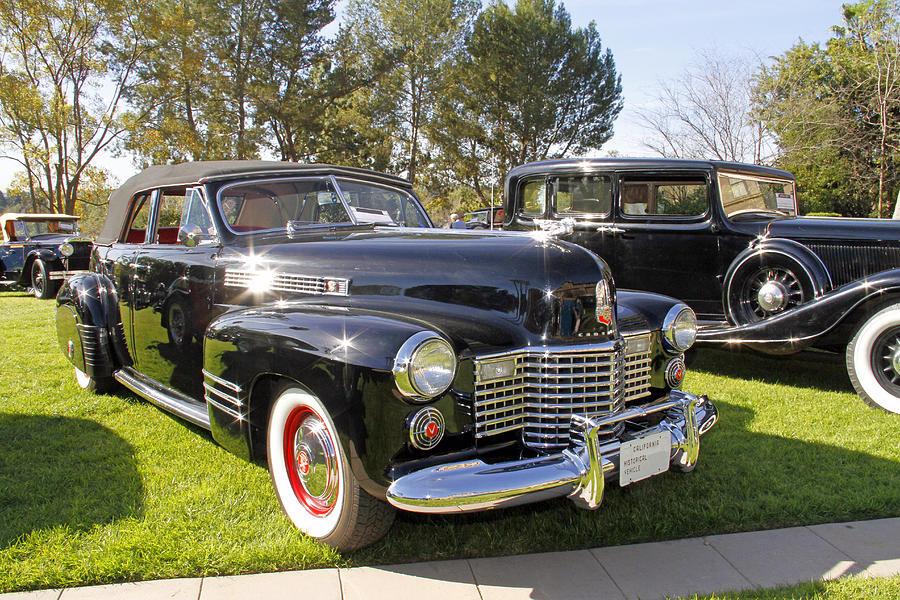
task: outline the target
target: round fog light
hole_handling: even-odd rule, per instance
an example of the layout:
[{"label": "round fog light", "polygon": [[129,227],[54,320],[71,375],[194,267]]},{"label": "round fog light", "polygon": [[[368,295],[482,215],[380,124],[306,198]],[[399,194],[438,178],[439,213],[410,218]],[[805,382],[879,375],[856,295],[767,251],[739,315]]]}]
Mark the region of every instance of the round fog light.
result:
[{"label": "round fog light", "polygon": [[684,379],[685,373],[685,364],[682,356],[672,359],[667,365],[665,373],[667,384],[672,388],[679,388]]},{"label": "round fog light", "polygon": [[416,448],[422,450],[429,450],[435,447],[441,440],[443,436],[445,427],[445,421],[440,411],[433,407],[428,406],[414,413],[409,420],[409,432],[411,444]]}]

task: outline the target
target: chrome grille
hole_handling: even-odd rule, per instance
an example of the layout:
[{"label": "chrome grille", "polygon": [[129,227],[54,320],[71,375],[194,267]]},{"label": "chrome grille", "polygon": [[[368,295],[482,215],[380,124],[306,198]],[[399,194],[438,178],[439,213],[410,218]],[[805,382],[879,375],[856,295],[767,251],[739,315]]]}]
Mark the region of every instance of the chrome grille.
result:
[{"label": "chrome grille", "polygon": [[809,248],[818,255],[828,270],[834,287],[839,287],[846,284],[883,271],[900,267],[900,247],[892,247],[867,243],[851,243],[843,242],[834,244],[816,243],[807,244]]},{"label": "chrome grille", "polygon": [[625,363],[624,373],[625,387],[625,398],[626,402],[650,395],[651,369],[651,356],[649,352],[625,356]]},{"label": "chrome grille", "polygon": [[[565,348],[530,348],[503,354],[478,357],[475,361],[475,387],[474,416],[477,439],[512,431],[520,431],[525,445],[538,448],[559,448],[568,446],[571,415],[605,416],[620,411],[626,400],[649,394],[650,374],[650,355],[646,354],[630,355],[627,366],[622,346],[603,344]],[[481,365],[505,359],[516,361],[512,376],[494,380],[484,380]],[[614,434],[617,427],[613,428],[601,434]]]},{"label": "chrome grille", "polygon": [[224,285],[232,287],[241,287],[246,288],[254,286],[258,282],[265,281],[265,287],[270,290],[311,294],[336,295],[348,295],[349,281],[345,279],[328,278],[285,273],[269,273],[262,271],[256,272],[228,269],[225,274]]}]

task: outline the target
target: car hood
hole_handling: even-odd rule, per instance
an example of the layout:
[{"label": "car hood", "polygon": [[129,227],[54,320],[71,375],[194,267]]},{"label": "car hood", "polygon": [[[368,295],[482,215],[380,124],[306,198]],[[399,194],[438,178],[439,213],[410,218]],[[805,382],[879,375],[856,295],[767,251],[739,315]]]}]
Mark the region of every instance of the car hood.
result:
[{"label": "car hood", "polygon": [[897,241],[900,237],[900,221],[881,219],[869,219],[826,217],[793,217],[762,221],[747,221],[734,223],[735,227],[754,235],[766,235],[770,237],[784,237],[794,239],[851,240],[884,241]]},{"label": "car hood", "polygon": [[[306,234],[290,239],[284,236],[249,236],[247,247],[230,247],[220,258],[228,282],[228,271],[267,270],[301,276],[349,280],[346,295],[328,296],[328,303],[388,312],[407,318],[433,322],[438,313],[452,330],[474,329],[497,320],[499,312],[506,324],[529,332],[528,344],[550,339],[608,338],[606,327],[596,321],[596,284],[603,278],[611,282],[607,266],[599,257],[580,247],[540,234],[521,234],[443,230],[381,228],[364,232],[331,231],[327,234]],[[281,292],[266,299],[300,298],[304,295]],[[493,337],[471,331],[471,339]],[[310,302],[318,302],[323,296],[306,296]],[[498,333],[497,343],[511,335]]]}]

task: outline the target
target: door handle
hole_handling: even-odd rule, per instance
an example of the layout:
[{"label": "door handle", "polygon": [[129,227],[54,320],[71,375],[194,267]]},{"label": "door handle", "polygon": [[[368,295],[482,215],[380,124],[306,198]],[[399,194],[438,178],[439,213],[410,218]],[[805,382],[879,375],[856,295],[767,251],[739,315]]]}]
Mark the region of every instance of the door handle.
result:
[{"label": "door handle", "polygon": [[601,226],[596,229],[597,232],[608,233],[625,233],[625,229],[613,226]]}]

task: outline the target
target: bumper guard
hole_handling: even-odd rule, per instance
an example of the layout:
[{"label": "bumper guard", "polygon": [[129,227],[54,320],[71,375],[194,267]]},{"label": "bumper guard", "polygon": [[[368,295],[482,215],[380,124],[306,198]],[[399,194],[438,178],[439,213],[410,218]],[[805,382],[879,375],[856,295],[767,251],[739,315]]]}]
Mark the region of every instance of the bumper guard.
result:
[{"label": "bumper guard", "polygon": [[620,422],[640,419],[654,413],[665,412],[665,416],[658,425],[634,431],[634,438],[640,438],[654,433],[669,432],[671,442],[670,465],[684,471],[692,471],[698,459],[700,439],[718,420],[717,410],[708,398],[673,390],[670,395],[649,405],[631,407],[608,417],[594,419],[575,415],[571,418],[571,446],[557,454],[528,459],[491,464],[478,459],[440,465],[413,472],[395,480],[387,491],[387,500],[393,505],[406,511],[429,513],[449,513],[475,511],[526,504],[566,495],[581,507],[591,509],[599,507],[604,493],[605,480],[618,474],[620,441],[615,440],[601,444],[598,435],[600,429]]}]

